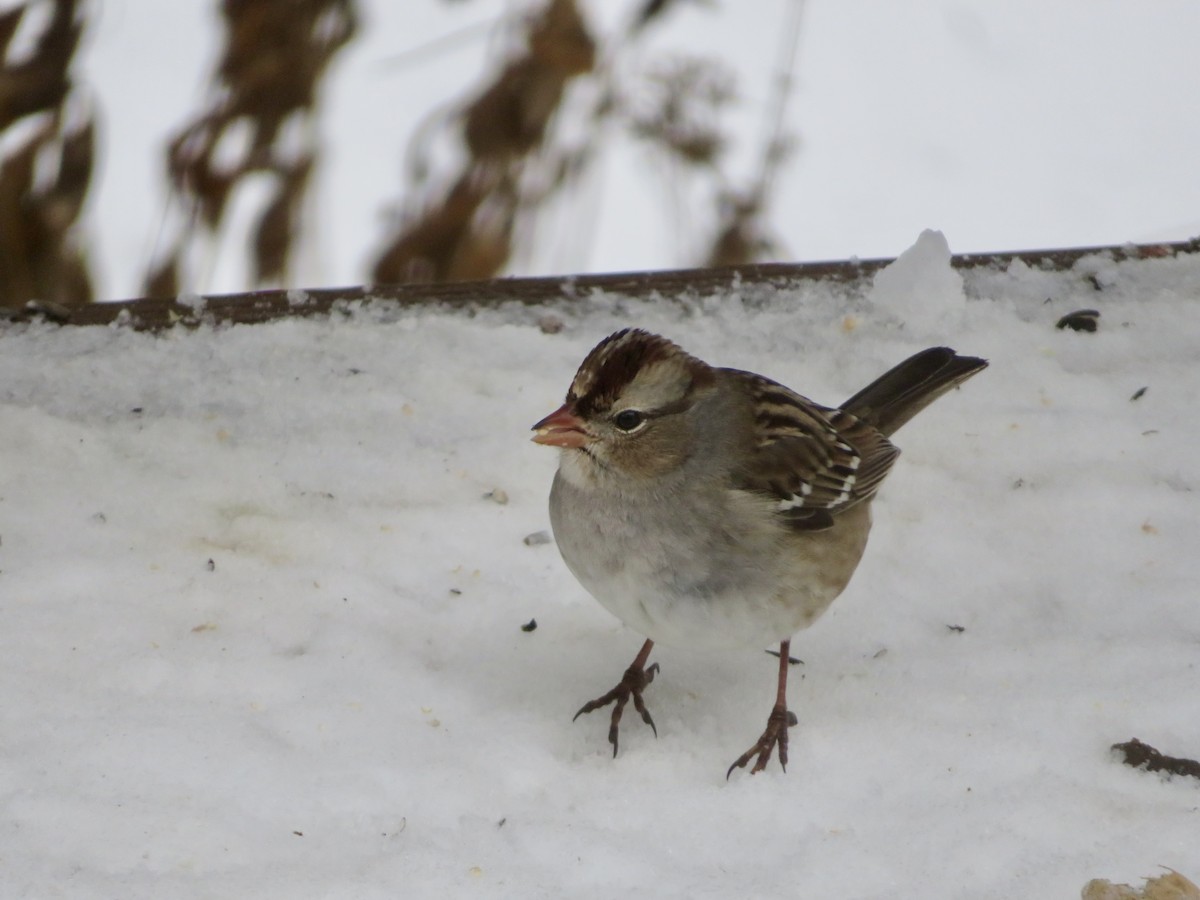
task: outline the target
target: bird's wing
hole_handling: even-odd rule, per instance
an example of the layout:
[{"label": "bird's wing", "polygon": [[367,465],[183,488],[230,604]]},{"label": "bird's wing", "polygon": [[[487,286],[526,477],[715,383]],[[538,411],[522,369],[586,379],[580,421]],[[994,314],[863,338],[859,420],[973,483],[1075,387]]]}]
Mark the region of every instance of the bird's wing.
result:
[{"label": "bird's wing", "polygon": [[742,380],[756,404],[755,443],[748,451],[744,464],[734,474],[734,488],[765,494],[777,500],[779,513],[795,528],[809,530],[830,527],[836,514],[873,495],[900,453],[880,431],[846,411],[820,406],[778,383],[750,373],[731,372]]}]

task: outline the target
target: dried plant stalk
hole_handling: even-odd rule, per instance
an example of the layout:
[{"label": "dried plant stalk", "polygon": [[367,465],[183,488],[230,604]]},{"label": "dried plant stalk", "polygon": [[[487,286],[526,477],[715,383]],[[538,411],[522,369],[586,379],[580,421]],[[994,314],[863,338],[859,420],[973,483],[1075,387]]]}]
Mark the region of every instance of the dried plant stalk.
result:
[{"label": "dried plant stalk", "polygon": [[1168,870],[1166,874],[1146,879],[1145,885],[1140,888],[1126,884],[1116,884],[1103,879],[1095,879],[1087,883],[1081,892],[1082,900],[1200,900],[1200,887],[1177,871]]},{"label": "dried plant stalk", "polygon": [[[317,155],[313,124],[318,86],[330,62],[357,31],[356,0],[222,0],[226,44],[214,75],[213,98],[207,109],[171,139],[167,152],[168,176],[174,193],[182,200],[185,217],[166,255],[154,262],[146,280],[146,291],[158,296],[177,294],[189,251],[199,243],[209,240],[221,230],[231,198],[252,176],[270,178],[273,190],[253,225],[251,269],[256,284],[286,282],[299,231],[300,211]],[[228,151],[244,133],[246,138],[233,154]]]},{"label": "dried plant stalk", "polygon": [[72,84],[69,70],[82,29],[75,0],[55,0],[50,17],[25,58],[14,62],[10,55],[11,44],[30,6],[29,2],[0,13],[0,133],[27,119],[28,131],[0,161],[0,306],[19,308],[32,301],[69,309],[92,301],[92,286],[85,255],[79,244],[76,224],[92,176],[95,134],[91,117],[72,117],[67,107]]},{"label": "dried plant stalk", "polygon": [[[521,48],[498,66],[494,75],[451,120],[461,125],[466,162],[408,202],[410,211],[377,258],[372,273],[374,282],[445,281],[496,276],[534,237],[534,219],[552,198],[579,181],[599,154],[600,138],[606,129],[624,131],[662,157],[680,181],[704,185],[719,204],[720,218],[704,255],[710,265],[743,264],[768,257],[774,250],[764,223],[770,181],[787,148],[778,128],[787,91],[781,87],[774,110],[776,126],[762,153],[763,169],[750,189],[734,191],[720,170],[729,140],[720,120],[735,96],[733,78],[718,61],[691,56],[663,57],[659,53],[645,70],[629,72],[623,61],[638,56],[634,51],[651,27],[661,25],[676,4],[673,0],[643,0],[633,3],[629,23],[599,48],[575,0],[546,0],[521,24]],[[794,16],[787,31],[786,66],[791,66],[799,20]],[[413,180],[424,186],[432,167],[420,156]],[[564,136],[563,121],[576,125],[573,147]],[[681,221],[698,222],[695,213],[680,211]]]},{"label": "dried plant stalk", "polygon": [[499,72],[461,114],[462,138],[468,157],[443,194],[419,200],[420,210],[406,219],[389,240],[373,266],[372,277],[376,283],[439,282],[487,278],[500,273],[512,255],[516,221],[523,207],[532,202],[530,185],[540,181],[533,173],[542,158],[549,124],[561,107],[567,83],[595,68],[596,44],[574,0],[552,0],[525,22],[523,51],[502,65]]},{"label": "dried plant stalk", "polygon": [[723,191],[719,197],[719,223],[716,234],[705,259],[707,265],[718,266],[741,265],[768,260],[777,254],[778,248],[767,235],[766,212],[776,174],[789,156],[792,148],[784,127],[785,115],[792,88],[804,9],[804,3],[798,0],[787,8],[787,19],[781,31],[782,41],[773,81],[774,90],[768,119],[769,135],[762,141],[760,167],[756,179],[747,189]]}]

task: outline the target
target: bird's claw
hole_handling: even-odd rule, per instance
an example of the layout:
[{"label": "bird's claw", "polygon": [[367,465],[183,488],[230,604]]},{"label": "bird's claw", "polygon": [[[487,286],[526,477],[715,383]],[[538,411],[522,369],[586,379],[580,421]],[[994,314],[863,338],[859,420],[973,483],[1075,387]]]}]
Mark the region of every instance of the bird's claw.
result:
[{"label": "bird's claw", "polygon": [[660,667],[656,662],[647,667],[632,665],[627,669],[618,685],[605,694],[583,705],[573,717],[573,721],[583,714],[591,712],[615,702],[607,739],[613,748],[613,756],[616,757],[618,750],[619,723],[626,705],[632,697],[635,709],[657,738],[657,729],[642,697],[643,690],[652,682]]},{"label": "bird's claw", "polygon": [[797,724],[797,716],[781,705],[776,705],[769,716],[766,728],[755,744],[732,764],[727,771],[727,780],[735,769],[745,767],[754,756],[758,755],[750,774],[756,774],[766,768],[774,748],[778,745],[778,754],[781,767],[786,773],[788,739],[787,728]]}]

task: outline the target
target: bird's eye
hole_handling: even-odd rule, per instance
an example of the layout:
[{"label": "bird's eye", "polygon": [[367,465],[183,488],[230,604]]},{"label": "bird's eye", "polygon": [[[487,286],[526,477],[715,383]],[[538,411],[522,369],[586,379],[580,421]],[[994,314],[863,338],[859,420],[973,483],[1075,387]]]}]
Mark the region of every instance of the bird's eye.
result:
[{"label": "bird's eye", "polygon": [[640,426],[644,421],[644,417],[642,413],[633,409],[625,409],[618,413],[613,420],[615,425],[623,431],[629,432],[634,430]]}]

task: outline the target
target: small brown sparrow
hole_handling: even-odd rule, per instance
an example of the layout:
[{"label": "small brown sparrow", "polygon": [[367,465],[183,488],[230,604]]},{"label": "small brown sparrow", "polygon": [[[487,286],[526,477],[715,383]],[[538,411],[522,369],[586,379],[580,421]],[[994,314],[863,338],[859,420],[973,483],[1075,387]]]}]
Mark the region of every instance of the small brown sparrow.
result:
[{"label": "small brown sparrow", "polygon": [[614,703],[608,739],[617,755],[619,722],[628,700],[657,734],[642,696],[659,667],[646,664],[654,643],[706,647],[779,645],[778,694],[763,735],[728,769],[727,776],[757,756],[752,772],[764,770],[775,747],[786,771],[788,726],[796,721],[785,705],[790,637],[816,620],[847,585],[863,554],[870,528],[870,502],[900,453],[887,438],[928,404],[988,365],[983,359],[960,356],[949,348],[932,348],[911,356],[835,409],[822,406],[765,377],[739,370],[711,367],[661,336],[627,328],[604,339],[584,359],[561,407],[533,426],[533,441],[562,449],[550,497],[550,519],[561,555],[576,578],[607,610],[648,638],[616,688],[583,706],[575,717]]}]

